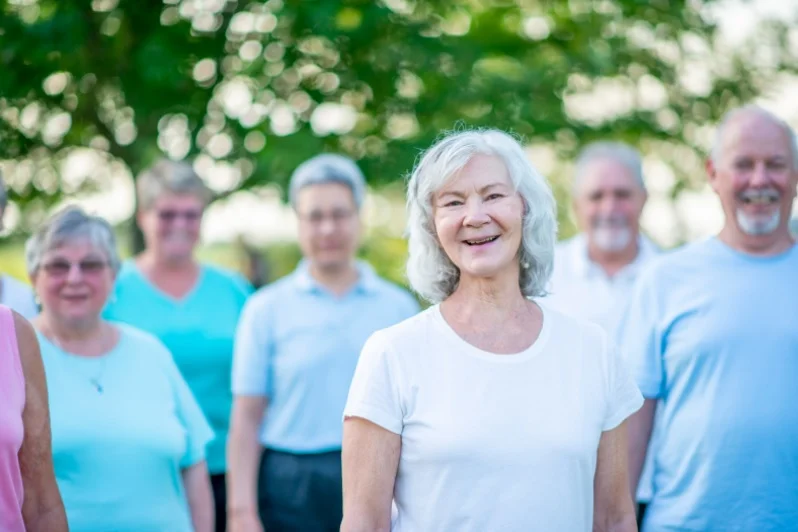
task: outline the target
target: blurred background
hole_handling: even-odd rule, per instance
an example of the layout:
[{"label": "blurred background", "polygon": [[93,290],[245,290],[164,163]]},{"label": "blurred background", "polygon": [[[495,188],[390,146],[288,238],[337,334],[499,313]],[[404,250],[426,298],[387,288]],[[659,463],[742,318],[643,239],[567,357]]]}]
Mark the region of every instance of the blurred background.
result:
[{"label": "blurred background", "polygon": [[558,199],[561,238],[575,233],[568,194],[572,160],[582,145],[597,139],[623,140],[641,149],[650,197],[643,219],[644,231],[666,249],[717,232],[722,220],[719,206],[706,184],[703,166],[717,119],[730,107],[754,101],[798,126],[798,0],[718,1],[632,0],[271,0],[264,2],[215,0],[0,0],[0,167],[11,197],[4,232],[0,234],[0,269],[24,280],[22,245],[25,235],[54,208],[73,201],[115,223],[125,257],[139,249],[141,239],[133,224],[135,175],[159,158],[188,159],[217,195],[204,220],[202,259],[241,270],[260,283],[291,271],[299,257],[292,210],[285,204],[287,178],[299,162],[323,150],[344,153],[358,160],[372,186],[366,207],[367,235],[362,253],[384,276],[404,282],[404,180],[419,152],[443,131],[470,126],[492,126],[511,131],[524,138],[533,164],[550,179]]}]

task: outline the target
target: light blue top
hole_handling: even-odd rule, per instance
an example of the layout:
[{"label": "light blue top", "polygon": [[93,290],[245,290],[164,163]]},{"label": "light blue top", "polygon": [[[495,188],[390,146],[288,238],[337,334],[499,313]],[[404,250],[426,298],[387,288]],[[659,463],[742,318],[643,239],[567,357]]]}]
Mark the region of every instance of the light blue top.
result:
[{"label": "light blue top", "polygon": [[242,276],[212,266],[202,265],[198,279],[193,289],[181,299],[176,299],[164,293],[150,282],[132,261],[127,261],[119,272],[114,292],[103,314],[106,319],[127,323],[155,335],[166,345],[213,429],[215,436],[208,449],[208,467],[212,474],[224,473],[226,469],[225,451],[232,400],[230,385],[234,336],[239,316],[252,287]]},{"label": "light blue top", "polygon": [[640,389],[647,398],[661,398],[654,436],[655,448],[652,498],[645,516],[643,531],[788,531],[798,527],[798,409],[795,398],[798,387],[798,245],[773,257],[755,257],[734,251],[714,237],[665,255],[642,274],[626,317],[622,347],[633,366]]},{"label": "light blue top", "polygon": [[236,339],[233,375],[233,390],[236,395],[268,397],[268,406],[261,432],[261,443],[267,448],[294,453],[313,453],[340,450],[342,440],[342,416],[350,385],[361,349],[368,338],[375,331],[397,323],[419,312],[418,303],[409,293],[379,278],[367,264],[359,263],[359,280],[344,296],[336,296],[321,286],[311,277],[306,263],[302,262],[292,274],[260,290],[249,300],[242,315]]},{"label": "light blue top", "polygon": [[[206,444],[212,439],[212,432],[167,350],[155,337],[120,323],[120,338],[116,347],[102,357],[84,357],[66,353],[39,334],[48,387],[52,435],[52,451],[56,478],[66,510],[70,530],[81,532],[132,532],[157,531],[192,532],[192,524],[180,470],[204,461]],[[101,394],[91,382],[95,378],[102,386]]]}]

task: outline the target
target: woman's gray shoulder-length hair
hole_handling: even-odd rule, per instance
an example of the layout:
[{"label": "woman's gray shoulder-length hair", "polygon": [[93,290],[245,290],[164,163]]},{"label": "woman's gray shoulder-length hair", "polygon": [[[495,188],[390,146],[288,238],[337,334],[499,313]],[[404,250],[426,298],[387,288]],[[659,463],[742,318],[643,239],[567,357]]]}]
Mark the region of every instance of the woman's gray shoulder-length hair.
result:
[{"label": "woman's gray shoulder-length hair", "polygon": [[491,129],[453,133],[438,141],[422,155],[410,177],[407,196],[409,253],[407,275],[412,289],[422,297],[433,304],[443,301],[453,293],[459,283],[459,271],[442,249],[435,232],[432,203],[433,195],[464,167],[473,156],[480,154],[496,156],[504,162],[511,180],[524,201],[525,211],[519,259],[521,264],[520,289],[525,297],[538,297],[546,294],[546,288],[552,269],[557,232],[556,203],[550,187],[543,176],[533,167],[519,142],[507,133]]}]

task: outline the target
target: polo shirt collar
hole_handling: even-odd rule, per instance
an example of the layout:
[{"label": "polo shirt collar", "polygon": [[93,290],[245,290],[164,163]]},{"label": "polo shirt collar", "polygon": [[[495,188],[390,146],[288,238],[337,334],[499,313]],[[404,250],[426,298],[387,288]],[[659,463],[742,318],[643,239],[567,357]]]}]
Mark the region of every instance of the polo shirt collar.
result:
[{"label": "polo shirt collar", "polygon": [[[350,292],[357,292],[369,294],[376,291],[378,278],[376,273],[368,263],[359,260],[355,262],[355,267],[358,272],[358,278]],[[294,281],[296,286],[301,290],[307,292],[327,292],[328,290],[315,279],[314,279],[309,270],[309,261],[306,259],[302,259],[297,266],[294,273]]]}]

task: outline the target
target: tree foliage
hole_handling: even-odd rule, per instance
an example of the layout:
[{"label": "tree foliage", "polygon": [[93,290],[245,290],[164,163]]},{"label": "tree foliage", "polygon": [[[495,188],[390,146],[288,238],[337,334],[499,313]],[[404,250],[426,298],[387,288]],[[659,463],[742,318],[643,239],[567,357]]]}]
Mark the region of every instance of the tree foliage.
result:
[{"label": "tree foliage", "polygon": [[[583,142],[606,137],[625,140],[648,150],[659,150],[683,177],[701,152],[707,125],[733,104],[747,101],[766,90],[778,72],[795,72],[796,60],[787,51],[789,21],[770,22],[757,44],[734,52],[721,46],[705,3],[682,0],[381,0],[266,0],[0,0],[0,156],[12,196],[31,218],[66,195],[101,186],[110,173],[124,167],[134,175],[164,153],[174,158],[195,157],[201,173],[220,195],[269,183],[283,184],[299,161],[321,151],[339,151],[357,158],[374,185],[396,181],[406,174],[418,153],[442,132],[462,125],[502,127],[522,135],[529,142],[550,144],[562,158],[571,158]],[[60,180],[60,168],[70,155],[81,149],[92,149],[104,162],[74,182]],[[763,45],[771,53],[762,61]]]}]

